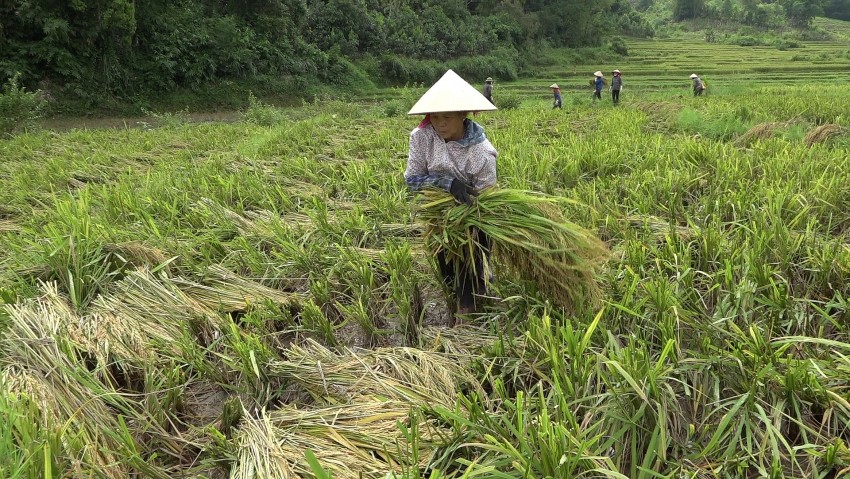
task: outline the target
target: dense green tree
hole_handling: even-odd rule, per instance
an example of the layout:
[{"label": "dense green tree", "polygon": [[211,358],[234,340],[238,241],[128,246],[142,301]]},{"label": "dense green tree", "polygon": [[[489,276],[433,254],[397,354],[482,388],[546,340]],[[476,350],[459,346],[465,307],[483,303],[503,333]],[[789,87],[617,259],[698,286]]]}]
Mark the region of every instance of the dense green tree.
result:
[{"label": "dense green tree", "polygon": [[676,20],[681,20],[697,18],[702,15],[705,9],[705,0],[675,0],[674,6],[673,15]]},{"label": "dense green tree", "polygon": [[24,85],[46,84],[57,89],[85,96],[108,94],[129,95],[186,87],[197,88],[221,78],[247,78],[260,75],[316,77],[321,81],[343,81],[351,64],[346,59],[372,55],[393,68],[395,79],[429,79],[435,66],[413,68],[402,59],[421,62],[457,61],[457,67],[476,72],[488,68],[514,78],[522,50],[541,41],[554,45],[599,45],[610,31],[644,35],[651,30],[627,0],[343,0],[15,0],[0,0],[0,81],[20,72]]},{"label": "dense green tree", "polygon": [[850,0],[829,0],[824,7],[824,14],[828,17],[850,21]]},{"label": "dense green tree", "polygon": [[788,21],[793,25],[799,27],[805,27],[809,25],[814,17],[823,14],[824,0],[780,0],[780,4],[784,7]]}]

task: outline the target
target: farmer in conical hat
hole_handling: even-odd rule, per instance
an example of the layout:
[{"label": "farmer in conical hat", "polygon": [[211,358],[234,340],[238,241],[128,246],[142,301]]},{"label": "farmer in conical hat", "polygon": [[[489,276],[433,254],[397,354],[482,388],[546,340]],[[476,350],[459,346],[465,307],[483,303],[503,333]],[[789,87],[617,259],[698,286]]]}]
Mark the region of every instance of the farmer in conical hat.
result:
[{"label": "farmer in conical hat", "polygon": [[618,69],[612,71],[613,77],[611,87],[612,100],[615,105],[619,103],[619,95],[622,88],[622,84],[621,73]]},{"label": "farmer in conical hat", "polygon": [[562,99],[560,89],[556,82],[549,86],[552,90],[554,98],[553,109],[555,108],[562,109]]},{"label": "farmer in conical hat", "polygon": [[605,84],[604,76],[601,71],[596,71],[594,74],[595,79],[594,82],[595,90],[593,96],[594,101],[597,99],[601,100],[601,93],[603,88]]},{"label": "farmer in conical hat", "polygon": [[495,105],[492,97],[493,87],[492,82],[493,84],[493,79],[490,77],[486,77],[485,84],[483,90],[483,95],[491,104]]},{"label": "farmer in conical hat", "polygon": [[[495,106],[473,87],[454,72],[449,69],[418,101],[408,113],[412,115],[421,114],[426,116],[410,135],[408,163],[404,175],[409,188],[415,191],[429,187],[442,189],[452,194],[458,203],[472,205],[474,196],[481,190],[496,185],[496,161],[498,153],[486,137],[480,125],[467,117],[470,112],[497,110]],[[473,268],[453,264],[442,251],[437,252],[437,260],[446,285],[453,288],[457,303],[457,313],[461,315],[477,312],[480,300],[477,296],[486,294],[485,260],[489,246],[489,239],[477,230],[478,242],[484,248],[475,255]]]},{"label": "farmer in conical hat", "polygon": [[703,81],[699,77],[696,73],[692,73],[689,78],[693,81],[693,92],[694,96],[700,96],[705,88]]}]

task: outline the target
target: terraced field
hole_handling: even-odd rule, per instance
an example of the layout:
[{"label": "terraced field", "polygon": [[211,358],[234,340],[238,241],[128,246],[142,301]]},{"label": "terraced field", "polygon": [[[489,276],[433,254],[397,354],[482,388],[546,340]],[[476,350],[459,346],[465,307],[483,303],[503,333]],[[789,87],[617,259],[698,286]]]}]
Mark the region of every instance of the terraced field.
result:
[{"label": "terraced field", "polygon": [[850,29],[847,22],[820,19],[819,27],[832,32],[837,37],[834,41],[804,42],[801,47],[782,51],[772,46],[743,46],[709,43],[696,33],[684,38],[655,40],[631,39],[628,43],[631,54],[615,62],[568,65],[562,64],[541,68],[535,79],[497,85],[497,89],[518,94],[525,98],[545,96],[551,83],[557,82],[562,89],[573,94],[587,93],[586,98],[590,96],[588,83],[594,71],[601,70],[608,76],[614,68],[622,70],[625,83],[624,97],[657,99],[663,96],[686,93],[690,84],[688,76],[695,71],[709,83],[711,93],[755,87],[777,87],[778,92],[784,87],[831,85],[845,82],[850,74],[850,42],[845,36]]}]

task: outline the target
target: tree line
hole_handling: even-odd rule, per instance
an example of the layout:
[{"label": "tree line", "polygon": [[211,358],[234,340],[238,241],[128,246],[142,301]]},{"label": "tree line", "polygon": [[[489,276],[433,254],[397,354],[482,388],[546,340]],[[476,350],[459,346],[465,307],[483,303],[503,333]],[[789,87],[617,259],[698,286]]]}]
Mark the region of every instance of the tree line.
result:
[{"label": "tree line", "polygon": [[[462,73],[514,79],[529,58],[546,46],[599,46],[612,36],[653,36],[654,23],[642,13],[654,0],[309,0],[0,0],[0,83],[18,74],[21,85],[79,97],[147,95],[184,88],[195,89],[214,82],[244,79],[285,79],[294,91],[301,91],[312,82],[344,86],[358,79],[390,84],[431,81],[448,65]],[[771,23],[770,17],[780,11],[795,25],[803,25],[825,9],[839,16],[847,13],[849,0],[714,0],[673,0],[674,18],[682,19],[711,15],[741,19],[755,25]]]},{"label": "tree line", "polygon": [[509,63],[493,76],[511,76],[523,54],[538,45],[567,46],[599,45],[611,31],[644,33],[641,18],[625,0],[354,0],[7,0],[0,1],[0,81],[10,78],[19,71],[23,85],[48,85],[55,89],[80,94],[130,95],[188,87],[195,88],[215,80],[270,76],[314,79],[325,83],[342,84],[357,76],[351,61],[372,60],[374,73],[388,82],[412,80],[404,73],[421,62],[463,58],[478,58]]}]

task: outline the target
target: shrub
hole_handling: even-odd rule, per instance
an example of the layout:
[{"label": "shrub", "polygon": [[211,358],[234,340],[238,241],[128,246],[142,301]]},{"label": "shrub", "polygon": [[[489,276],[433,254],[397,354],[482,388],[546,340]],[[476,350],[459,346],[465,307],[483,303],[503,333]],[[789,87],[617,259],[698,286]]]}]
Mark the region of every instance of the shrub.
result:
[{"label": "shrub", "polygon": [[383,112],[386,117],[393,117],[401,115],[405,110],[400,100],[391,100],[384,103],[383,106]]},{"label": "shrub", "polygon": [[37,126],[36,122],[40,116],[46,102],[41,97],[39,92],[27,92],[25,88],[19,85],[20,73],[16,73],[6,83],[0,96],[0,136],[11,136],[18,132],[33,129]]},{"label": "shrub", "polygon": [[142,110],[144,114],[154,119],[157,126],[163,128],[176,128],[184,125],[190,122],[190,117],[187,108],[176,112],[162,112],[162,113],[149,110],[143,108]]},{"label": "shrub", "polygon": [[269,126],[278,123],[282,117],[281,111],[274,106],[265,104],[255,97],[252,92],[249,92],[249,106],[244,115],[245,119],[249,122],[263,126]]},{"label": "shrub", "polygon": [[760,41],[754,37],[750,36],[741,36],[733,39],[733,43],[740,46],[755,46],[760,45]]},{"label": "shrub", "polygon": [[507,110],[511,110],[518,109],[521,104],[521,99],[517,94],[503,94],[496,98],[497,104],[496,106],[500,109]]},{"label": "shrub", "polygon": [[774,43],[775,47],[779,50],[785,50],[802,47],[800,43],[794,40],[786,39],[779,39]]},{"label": "shrub", "polygon": [[628,48],[624,40],[620,37],[614,37],[611,41],[610,47],[612,51],[620,55],[626,56],[630,55],[629,54]]}]

